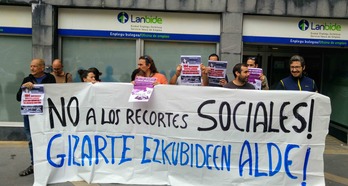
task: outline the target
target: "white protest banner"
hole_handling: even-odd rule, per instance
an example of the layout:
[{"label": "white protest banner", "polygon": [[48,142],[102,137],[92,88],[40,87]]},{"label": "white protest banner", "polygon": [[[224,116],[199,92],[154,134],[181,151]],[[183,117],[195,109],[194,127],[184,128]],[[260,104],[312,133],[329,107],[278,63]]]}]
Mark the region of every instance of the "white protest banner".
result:
[{"label": "white protest banner", "polygon": [[324,185],[323,155],[331,110],[329,98],[318,93],[294,91],[275,91],[239,90],[211,87],[157,85],[149,102],[139,103],[127,102],[133,87],[131,83],[75,83],[73,84],[45,84],[45,102],[43,115],[30,116],[30,120],[34,151],[35,186],[70,181],[85,181],[89,183],[108,183],[166,185],[311,185]]}]

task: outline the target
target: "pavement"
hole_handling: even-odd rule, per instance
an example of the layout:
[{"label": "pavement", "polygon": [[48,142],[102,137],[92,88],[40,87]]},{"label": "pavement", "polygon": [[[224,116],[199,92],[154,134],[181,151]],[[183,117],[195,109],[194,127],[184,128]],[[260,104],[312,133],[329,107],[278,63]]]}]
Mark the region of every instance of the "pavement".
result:
[{"label": "pavement", "polygon": [[[29,158],[29,154],[27,144],[27,142],[19,141],[0,141],[0,185],[9,186],[28,186],[33,185],[34,179],[33,175],[22,177],[18,176],[18,173],[23,170],[28,166]],[[324,155],[324,166],[325,178],[326,186],[348,186],[348,146],[341,141],[329,135],[328,135],[326,139],[326,143]],[[49,184],[49,186],[126,186],[123,184],[89,184],[85,182],[68,182],[64,183],[54,184]]]}]

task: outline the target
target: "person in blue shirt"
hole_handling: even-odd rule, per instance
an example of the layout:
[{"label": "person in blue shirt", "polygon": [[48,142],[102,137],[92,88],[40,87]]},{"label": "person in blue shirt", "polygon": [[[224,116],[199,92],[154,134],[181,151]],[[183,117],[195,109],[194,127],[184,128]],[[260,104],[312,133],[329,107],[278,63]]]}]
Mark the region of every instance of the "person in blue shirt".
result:
[{"label": "person in blue shirt", "polygon": [[318,92],[318,89],[314,80],[304,75],[305,65],[305,63],[304,58],[298,55],[294,55],[289,59],[290,71],[291,75],[281,80],[280,81],[276,88],[278,90],[292,90],[305,91]]}]

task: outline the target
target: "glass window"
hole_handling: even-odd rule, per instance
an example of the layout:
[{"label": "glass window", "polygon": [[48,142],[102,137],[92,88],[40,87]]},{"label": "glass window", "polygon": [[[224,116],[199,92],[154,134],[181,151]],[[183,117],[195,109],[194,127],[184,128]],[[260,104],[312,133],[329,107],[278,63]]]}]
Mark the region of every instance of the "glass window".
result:
[{"label": "glass window", "polygon": [[198,55],[202,56],[202,63],[207,66],[209,54],[216,53],[216,43],[198,43],[176,42],[171,42],[149,41],[145,41],[145,54],[150,56],[153,58],[158,71],[166,76],[169,82],[172,75],[174,75],[177,65],[180,64],[180,55]]},{"label": "glass window", "polygon": [[16,99],[16,94],[19,89],[24,78],[29,75],[30,71],[30,64],[32,56],[32,41],[31,37],[17,36],[0,36],[0,64],[0,76],[1,80],[0,85],[0,90],[1,94],[0,99],[0,121],[11,122],[15,122],[22,121],[22,117],[20,114],[20,103]]},{"label": "glass window", "polygon": [[73,74],[73,82],[80,82],[79,74],[76,72],[80,69],[87,69],[91,67],[96,67],[103,74],[99,78],[104,82],[130,82],[130,77],[133,70],[137,68],[136,51],[136,44],[135,40],[121,40],[113,39],[91,38],[74,38],[66,37],[62,39],[62,60],[64,64],[64,69],[65,71]]},{"label": "glass window", "polygon": [[322,93],[330,97],[332,109],[331,120],[340,124],[344,125],[348,127],[348,117],[347,113],[348,105],[348,66],[346,65],[348,61],[348,55],[345,49],[334,49],[335,51],[325,53],[324,58],[324,68],[322,88]]}]

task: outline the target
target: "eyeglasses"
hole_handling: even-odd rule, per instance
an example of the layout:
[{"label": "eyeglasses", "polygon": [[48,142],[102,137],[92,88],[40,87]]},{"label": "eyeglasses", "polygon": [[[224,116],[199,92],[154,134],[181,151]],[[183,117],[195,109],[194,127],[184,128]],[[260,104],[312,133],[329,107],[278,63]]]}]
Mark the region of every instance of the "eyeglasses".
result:
[{"label": "eyeglasses", "polygon": [[53,71],[58,71],[62,69],[63,68],[53,68]]}]

